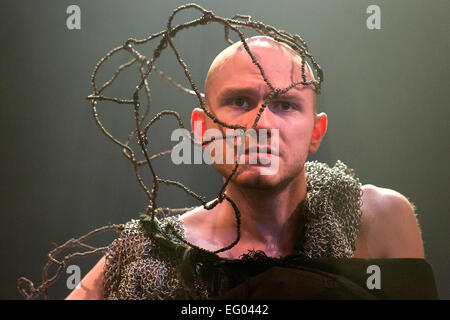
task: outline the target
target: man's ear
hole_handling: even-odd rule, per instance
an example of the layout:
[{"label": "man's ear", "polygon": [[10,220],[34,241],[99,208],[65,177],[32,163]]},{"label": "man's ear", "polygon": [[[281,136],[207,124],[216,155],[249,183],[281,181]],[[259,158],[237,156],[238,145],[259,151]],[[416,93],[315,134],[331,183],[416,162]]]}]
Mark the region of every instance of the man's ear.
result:
[{"label": "man's ear", "polygon": [[195,140],[199,142],[202,142],[205,131],[205,127],[206,115],[204,111],[200,108],[199,109],[198,107],[193,109],[191,116],[191,126],[192,130],[194,133]]},{"label": "man's ear", "polygon": [[313,130],[313,134],[311,140],[309,150],[309,154],[313,154],[317,151],[326,132],[327,128],[327,116],[326,114],[322,112],[322,113],[316,115],[315,118],[315,122]]}]

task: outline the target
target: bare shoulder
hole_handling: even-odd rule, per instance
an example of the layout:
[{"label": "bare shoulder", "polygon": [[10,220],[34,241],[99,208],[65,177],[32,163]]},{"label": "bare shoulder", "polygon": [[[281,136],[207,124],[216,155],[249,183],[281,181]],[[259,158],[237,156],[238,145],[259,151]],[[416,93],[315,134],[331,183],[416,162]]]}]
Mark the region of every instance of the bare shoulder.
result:
[{"label": "bare shoulder", "polygon": [[[219,204],[217,206],[209,210],[206,209],[202,206],[196,208],[181,215],[180,220],[182,221],[186,240],[193,244],[209,250],[215,250],[222,247],[221,243],[225,234],[223,230],[218,231],[216,227],[217,221],[217,214],[219,210]],[[207,204],[213,203],[211,202]]]},{"label": "bare shoulder", "polygon": [[98,262],[88,273],[82,280],[78,286],[66,297],[66,300],[103,300],[103,275],[105,263],[105,257],[102,257]]},{"label": "bare shoulder", "polygon": [[424,258],[424,251],[421,233],[414,209],[413,204],[403,195],[397,191],[368,184],[363,186],[362,204],[361,208],[362,216],[359,235],[356,241],[355,257],[374,258]]},{"label": "bare shoulder", "polygon": [[[181,215],[180,218],[184,225],[185,232],[192,232],[197,231],[202,234],[206,230],[210,229],[214,223],[215,219],[215,215],[218,211],[219,205],[218,205],[210,210],[206,209],[202,206],[197,207]],[[213,200],[207,204],[212,204]]]}]

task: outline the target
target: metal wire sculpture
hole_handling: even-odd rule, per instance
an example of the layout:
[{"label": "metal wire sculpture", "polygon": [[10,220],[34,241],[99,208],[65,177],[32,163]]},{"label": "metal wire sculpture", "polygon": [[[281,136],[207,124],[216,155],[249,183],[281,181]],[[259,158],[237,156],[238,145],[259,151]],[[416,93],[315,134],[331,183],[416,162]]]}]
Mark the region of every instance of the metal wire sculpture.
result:
[{"label": "metal wire sculpture", "polygon": [[[225,193],[226,188],[239,166],[238,162],[220,189],[216,199],[210,204],[202,197],[179,182],[158,177],[151,161],[171,153],[172,149],[151,155],[148,143],[148,130],[160,119],[167,116],[175,117],[180,128],[185,128],[177,111],[165,110],[156,114],[147,124],[143,125],[150,112],[151,92],[148,79],[151,73],[155,72],[171,85],[187,94],[196,96],[200,106],[208,117],[225,128],[246,130],[244,127],[223,122],[218,119],[206,108],[204,95],[197,87],[186,64],[183,60],[179,51],[174,45],[173,40],[180,32],[190,28],[214,23],[223,24],[225,39],[228,44],[234,44],[230,37],[230,30],[236,34],[270,90],[269,94],[260,108],[252,126],[255,128],[262,113],[270,101],[299,85],[312,86],[315,92],[319,95],[323,76],[322,70],[308,50],[307,44],[299,35],[286,32],[260,22],[252,20],[251,16],[238,14],[231,18],[220,17],[196,4],[191,3],[177,7],[169,17],[165,29],[142,40],[130,38],[122,45],[111,50],[96,64],[91,79],[93,91],[87,98],[91,102],[93,116],[101,131],[116,144],[120,146],[124,155],[131,163],[139,184],[150,201],[145,213],[153,220],[159,215],[170,215],[181,212],[186,212],[194,208],[162,208],[157,206],[157,195],[161,183],[178,187],[200,202],[205,209],[210,210],[226,199],[233,207],[237,224],[236,238],[231,244],[216,251],[210,251],[196,246],[180,238],[187,246],[216,254],[228,250],[236,245],[240,238],[240,212],[236,204]],[[287,45],[297,52],[302,60],[301,68],[302,80],[293,83],[285,88],[276,88],[268,79],[262,67],[248,46],[243,33],[242,29],[249,29]],[[71,239],[50,252],[42,273],[42,283],[37,287],[25,277],[19,278],[17,284],[18,290],[27,299],[36,299],[41,295],[48,300],[47,288],[57,281],[66,267],[68,262],[77,257],[103,253],[107,250],[107,246],[98,248],[85,244],[86,240],[95,234],[111,230],[118,232],[123,229],[124,224],[100,227],[77,239]],[[122,105],[130,105],[133,109],[136,128],[130,132],[126,141],[122,142],[111,134],[100,121],[97,111],[97,103],[109,101]],[[138,65],[140,80],[133,93],[131,99],[121,99],[102,95],[103,91],[113,83],[121,71],[133,65]],[[172,49],[178,63],[182,68],[191,88],[184,87],[156,67],[156,62],[166,48]],[[125,52],[131,55],[131,60],[119,66],[110,79],[99,87],[96,81],[97,74],[102,65],[118,52]],[[193,8],[203,14],[200,18],[173,26],[174,17],[182,11]],[[154,41],[160,41],[150,59],[137,50],[137,46]],[[153,180],[151,192],[145,183],[139,169],[144,166],[149,168]],[[143,160],[138,160],[135,152],[130,145],[132,138],[136,138],[144,156]],[[305,64],[309,61],[318,79],[306,80]],[[62,251],[68,248],[82,248],[84,252],[77,252],[58,258]],[[214,141],[213,139],[199,143],[193,138],[192,133],[188,137],[193,144],[204,146]],[[139,92],[144,92],[146,98],[145,109],[142,113]],[[57,267],[55,274],[50,277],[48,269],[53,266]]]}]

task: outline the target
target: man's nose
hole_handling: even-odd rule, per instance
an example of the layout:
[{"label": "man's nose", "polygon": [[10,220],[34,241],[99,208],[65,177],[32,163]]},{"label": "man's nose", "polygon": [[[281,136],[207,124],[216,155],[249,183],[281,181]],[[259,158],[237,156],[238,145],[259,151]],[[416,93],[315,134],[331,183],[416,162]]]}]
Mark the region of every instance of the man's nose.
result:
[{"label": "man's nose", "polygon": [[[268,105],[266,105],[266,106],[262,111],[258,120],[256,124],[255,129],[266,129],[268,130],[276,128],[276,121],[275,117],[273,113],[270,109]],[[262,102],[257,106],[259,107],[254,108],[254,109],[250,118],[251,118],[248,129],[252,128],[253,125],[256,119],[257,119],[258,113],[261,107],[264,102]]]}]

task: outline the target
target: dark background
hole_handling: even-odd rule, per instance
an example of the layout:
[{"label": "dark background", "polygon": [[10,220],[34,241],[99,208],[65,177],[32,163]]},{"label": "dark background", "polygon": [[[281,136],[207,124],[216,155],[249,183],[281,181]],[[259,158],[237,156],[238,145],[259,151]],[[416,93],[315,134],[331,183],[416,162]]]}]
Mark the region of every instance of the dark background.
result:
[{"label": "dark background", "polygon": [[[90,76],[97,61],[109,50],[122,44],[128,37],[143,38],[164,28],[170,13],[182,1],[2,1],[0,5],[1,28],[0,83],[2,153],[1,159],[0,299],[21,299],[15,285],[18,276],[25,276],[38,285],[48,251],[72,237],[78,237],[97,227],[110,223],[121,223],[136,217],[147,205],[146,198],[136,181],[131,165],[121,154],[121,149],[105,137],[94,123],[89,102],[84,98],[91,93]],[[249,14],[255,19],[302,36],[324,71],[323,92],[319,99],[319,109],[329,115],[329,130],[320,151],[314,158],[332,165],[339,159],[354,169],[363,184],[368,183],[397,190],[406,196],[416,205],[427,257],[433,268],[441,298],[450,299],[448,190],[450,75],[449,16],[450,2],[446,0],[420,1],[283,1],[248,1],[198,1],[199,4],[221,16],[230,17],[237,13]],[[211,25],[193,29],[177,36],[175,41],[200,88],[212,59],[226,46],[221,26]],[[154,161],[159,176],[179,180],[209,200],[213,199],[221,187],[221,178],[207,165],[174,166],[169,160]],[[178,110],[187,128],[195,99],[179,92],[152,75],[153,104],[152,114],[164,109]],[[105,103],[98,108],[106,127],[123,140],[133,125],[131,108]],[[150,138],[153,151],[161,151],[170,146],[170,131],[176,127],[174,119],[167,119],[152,128]],[[199,205],[177,188],[162,187],[157,204],[174,208]],[[107,94],[130,99],[137,79],[136,69],[130,69]],[[168,49],[157,66],[187,86],[184,75]],[[66,9],[72,3],[81,7],[81,30],[68,30]],[[372,3],[381,7],[381,30],[368,30],[366,9]],[[65,285],[67,275],[62,273],[61,280],[49,290],[51,298],[63,298],[70,292]],[[108,62],[98,79],[105,81],[116,67],[129,59],[125,54]],[[75,260],[84,276],[101,256]],[[200,16],[192,10],[175,18],[177,24]],[[94,238],[91,243],[104,246],[114,237],[110,235]],[[151,45],[141,51],[150,56]]]}]

